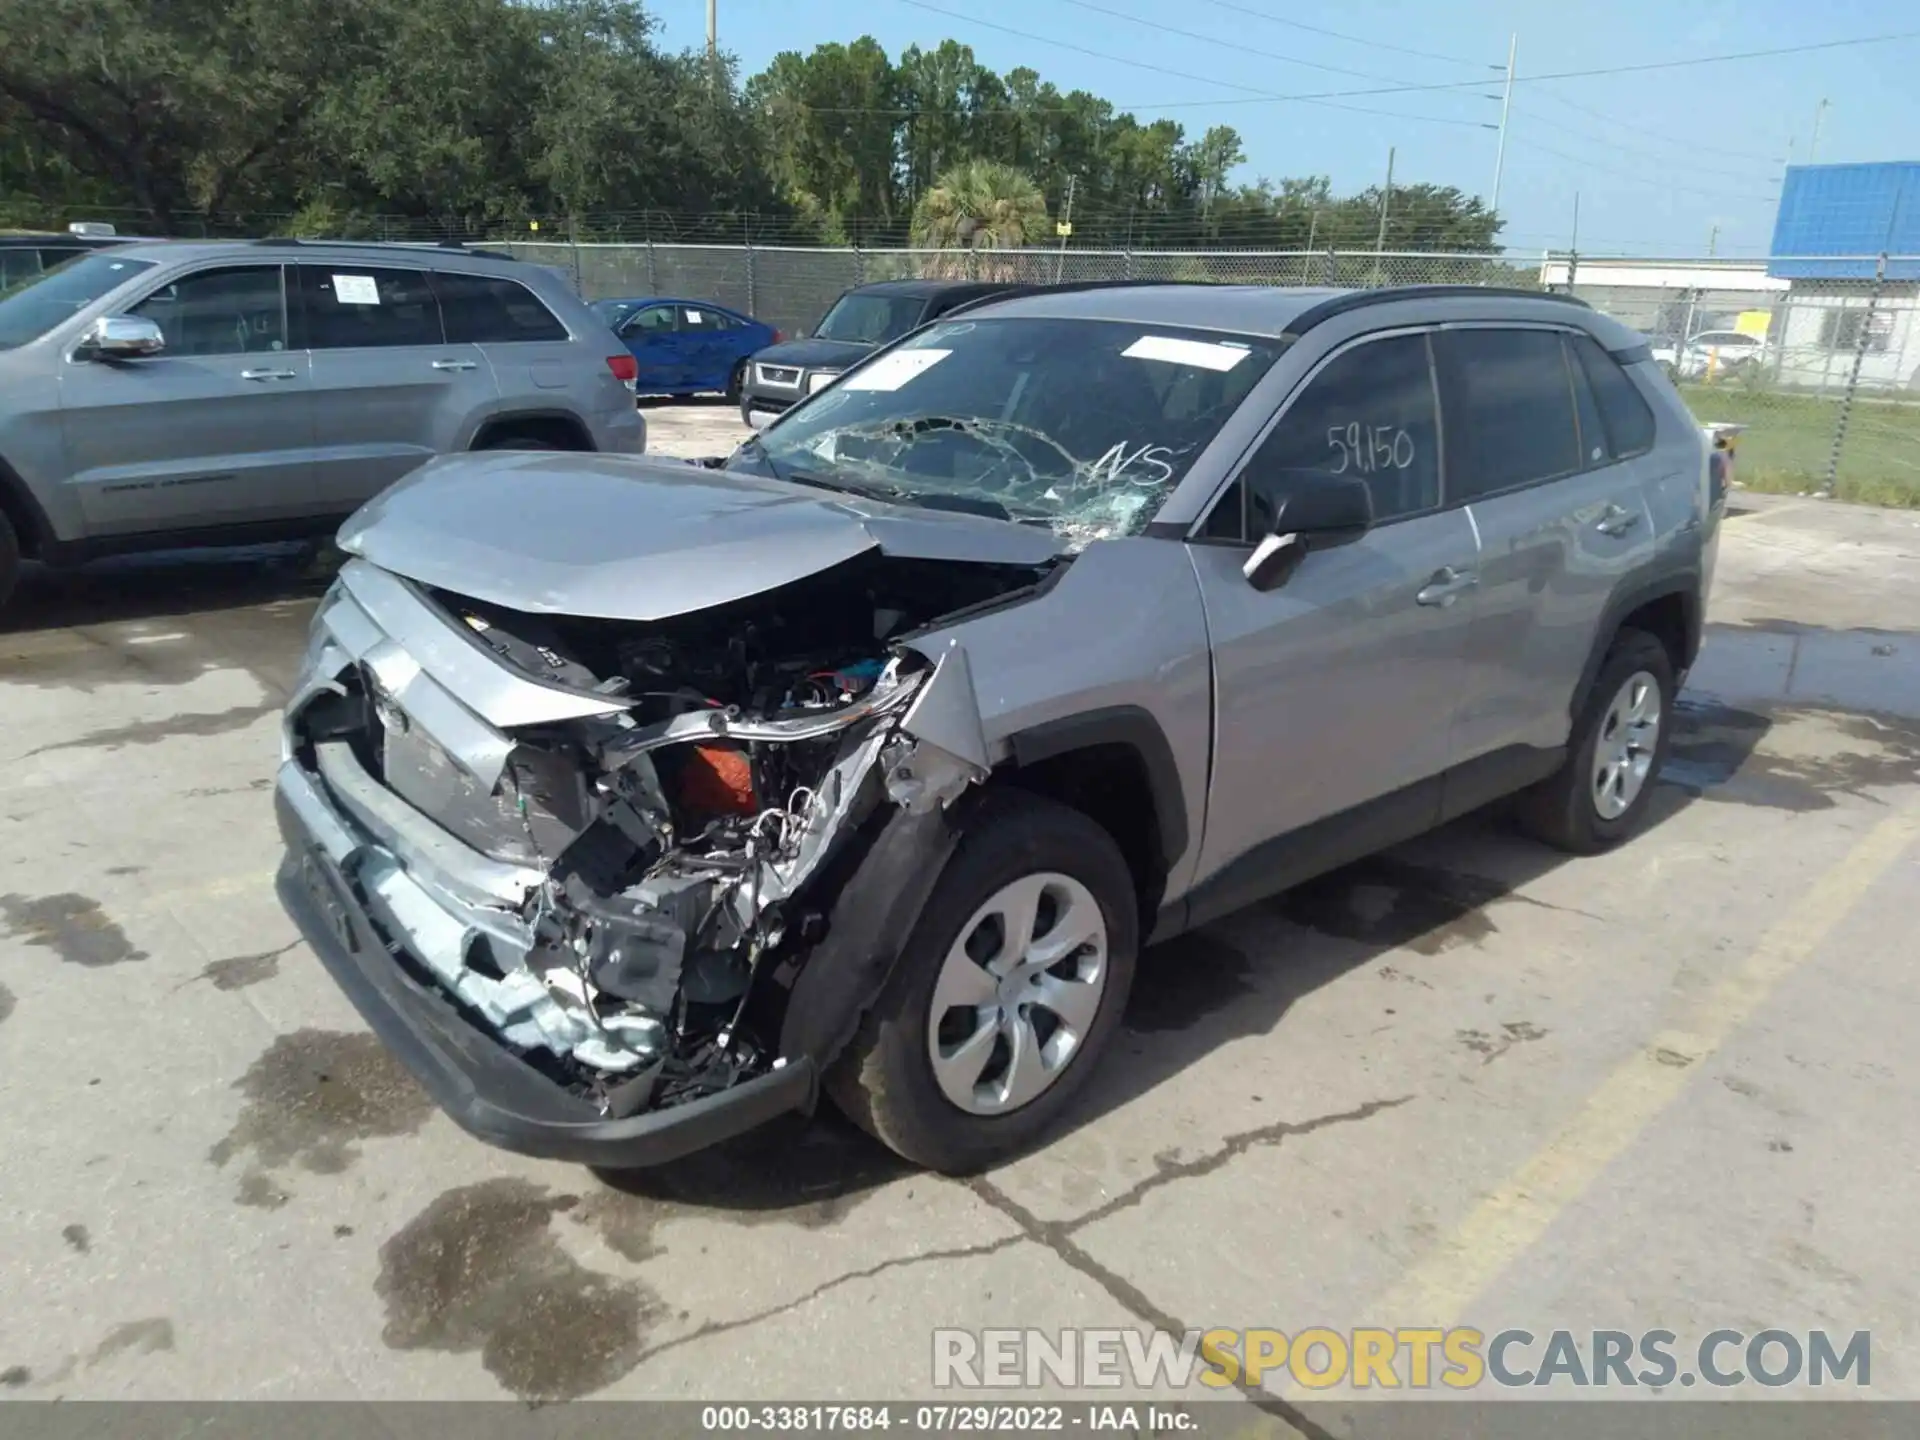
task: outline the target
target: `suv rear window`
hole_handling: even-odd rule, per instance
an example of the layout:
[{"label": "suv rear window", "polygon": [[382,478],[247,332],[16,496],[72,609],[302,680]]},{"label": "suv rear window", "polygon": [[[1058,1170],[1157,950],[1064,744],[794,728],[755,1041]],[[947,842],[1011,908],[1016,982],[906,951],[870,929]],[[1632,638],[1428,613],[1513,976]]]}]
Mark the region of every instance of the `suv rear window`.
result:
[{"label": "suv rear window", "polygon": [[106,254],[87,254],[0,291],[0,349],[15,348],[34,341],[143,271],[153,268],[153,262]]},{"label": "suv rear window", "polygon": [[1466,329],[1437,331],[1433,339],[1443,398],[1448,504],[1458,504],[1582,470],[1572,377],[1559,331],[1517,329]]},{"label": "suv rear window", "polygon": [[1593,338],[1582,335],[1572,338],[1574,352],[1586,376],[1599,410],[1611,459],[1617,460],[1638,456],[1652,449],[1655,437],[1655,420],[1652,412],[1628,375]]},{"label": "suv rear window", "polygon": [[567,340],[568,330],[527,287],[511,279],[467,273],[434,272],[433,285],[438,294],[447,342],[484,344]]}]

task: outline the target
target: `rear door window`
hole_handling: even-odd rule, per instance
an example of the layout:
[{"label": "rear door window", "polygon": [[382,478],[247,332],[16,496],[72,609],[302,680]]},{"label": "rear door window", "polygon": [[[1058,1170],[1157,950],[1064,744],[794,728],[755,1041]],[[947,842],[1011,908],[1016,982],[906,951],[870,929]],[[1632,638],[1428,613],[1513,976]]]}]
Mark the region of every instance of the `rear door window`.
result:
[{"label": "rear door window", "polygon": [[445,343],[439,306],[425,270],[367,266],[345,261],[333,264],[304,264],[296,267],[305,325],[304,345],[311,349],[378,348],[439,345]]},{"label": "rear door window", "polygon": [[443,316],[446,342],[488,344],[567,340],[567,329],[532,291],[518,282],[501,277],[457,272],[435,272],[432,279]]},{"label": "rear door window", "polygon": [[684,332],[695,334],[715,334],[729,327],[729,319],[724,313],[710,308],[697,306],[679,306],[679,327]]},{"label": "rear door window", "polygon": [[1465,329],[1439,331],[1434,338],[1444,408],[1448,502],[1459,503],[1572,474],[1583,468],[1572,375],[1559,331],[1522,329]]},{"label": "rear door window", "polygon": [[1570,340],[1574,356],[1590,387],[1600,415],[1610,458],[1617,461],[1644,454],[1653,448],[1656,427],[1652,411],[1625,371],[1591,336],[1579,335]]}]

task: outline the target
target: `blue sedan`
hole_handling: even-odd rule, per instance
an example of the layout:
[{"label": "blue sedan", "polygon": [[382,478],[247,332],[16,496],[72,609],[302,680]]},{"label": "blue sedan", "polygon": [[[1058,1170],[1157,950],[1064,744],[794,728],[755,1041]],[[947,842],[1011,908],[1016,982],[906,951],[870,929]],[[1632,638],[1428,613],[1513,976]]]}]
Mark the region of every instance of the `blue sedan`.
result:
[{"label": "blue sedan", "polygon": [[654,297],[599,300],[592,307],[634,355],[638,366],[637,391],[642,394],[684,395],[719,392],[738,403],[749,356],[785,338],[773,327],[710,302]]}]

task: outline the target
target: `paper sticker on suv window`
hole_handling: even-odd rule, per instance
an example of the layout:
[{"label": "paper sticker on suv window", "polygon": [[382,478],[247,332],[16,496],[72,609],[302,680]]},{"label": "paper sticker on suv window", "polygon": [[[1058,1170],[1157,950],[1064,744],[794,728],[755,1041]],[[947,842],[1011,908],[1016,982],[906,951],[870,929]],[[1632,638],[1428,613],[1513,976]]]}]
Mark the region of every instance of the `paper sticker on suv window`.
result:
[{"label": "paper sticker on suv window", "polygon": [[338,274],[332,274],[331,279],[335,299],[338,303],[358,305],[377,305],[381,303],[377,283],[373,276]]},{"label": "paper sticker on suv window", "polygon": [[843,382],[841,389],[850,390],[895,391],[951,354],[949,350],[921,348],[895,351],[877,360]]},{"label": "paper sticker on suv window", "polygon": [[1248,346],[1222,342],[1205,342],[1174,337],[1147,335],[1137,340],[1122,352],[1124,356],[1194,366],[1222,372],[1230,370],[1247,357],[1250,352]]}]

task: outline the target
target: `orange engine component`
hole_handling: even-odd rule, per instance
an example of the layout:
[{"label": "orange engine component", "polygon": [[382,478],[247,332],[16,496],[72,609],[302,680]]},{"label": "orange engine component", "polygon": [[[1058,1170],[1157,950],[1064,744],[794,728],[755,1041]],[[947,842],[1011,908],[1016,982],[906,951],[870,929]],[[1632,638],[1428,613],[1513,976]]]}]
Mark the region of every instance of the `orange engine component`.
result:
[{"label": "orange engine component", "polygon": [[749,758],[741,749],[723,745],[694,746],[680,769],[678,798],[688,809],[709,815],[754,814],[759,810]]}]

